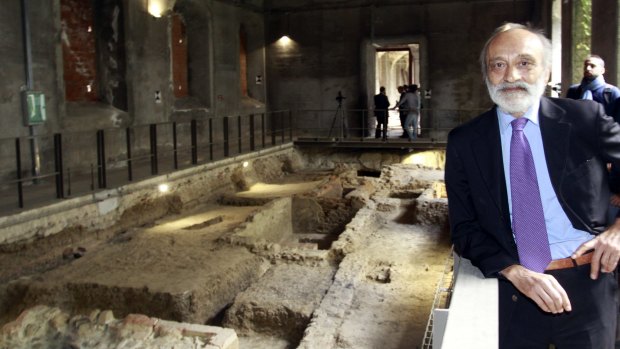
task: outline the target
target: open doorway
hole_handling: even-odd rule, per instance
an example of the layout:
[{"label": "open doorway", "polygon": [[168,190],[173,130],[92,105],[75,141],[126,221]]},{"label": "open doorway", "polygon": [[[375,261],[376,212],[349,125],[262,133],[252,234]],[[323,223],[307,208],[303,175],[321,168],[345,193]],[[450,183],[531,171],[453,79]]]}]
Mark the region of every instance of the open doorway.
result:
[{"label": "open doorway", "polygon": [[[392,46],[377,48],[375,55],[375,85],[374,91],[378,91],[381,86],[385,86],[387,95],[390,103],[390,108],[394,107],[399,100],[400,94],[398,91],[398,86],[414,84],[420,84],[420,53],[419,44],[406,44],[404,45]],[[390,111],[388,122],[389,136],[397,136],[403,134],[398,111]]]}]

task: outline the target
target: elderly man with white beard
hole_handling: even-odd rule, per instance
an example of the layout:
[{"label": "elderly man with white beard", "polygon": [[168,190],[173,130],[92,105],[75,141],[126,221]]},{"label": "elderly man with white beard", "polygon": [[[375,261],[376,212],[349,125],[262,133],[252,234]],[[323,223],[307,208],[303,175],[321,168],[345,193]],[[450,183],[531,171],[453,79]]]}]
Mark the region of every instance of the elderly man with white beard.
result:
[{"label": "elderly man with white beard", "polygon": [[478,267],[485,277],[498,277],[499,297],[499,348],[548,349],[551,344],[558,349],[614,349],[617,308],[615,297],[617,283],[613,274],[620,258],[620,219],[606,227],[606,215],[609,197],[606,168],[608,162],[620,164],[620,128],[598,103],[543,97],[551,67],[551,43],[541,32],[519,24],[509,23],[498,28],[484,46],[480,59],[483,77],[495,107],[449,133],[447,146],[445,180],[448,194],[450,225],[455,251]]}]

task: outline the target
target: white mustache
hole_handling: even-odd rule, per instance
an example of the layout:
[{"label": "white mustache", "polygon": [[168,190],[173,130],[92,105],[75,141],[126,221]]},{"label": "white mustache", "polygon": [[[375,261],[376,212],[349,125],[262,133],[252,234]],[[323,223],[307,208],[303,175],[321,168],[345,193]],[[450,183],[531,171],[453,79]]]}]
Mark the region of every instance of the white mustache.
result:
[{"label": "white mustache", "polygon": [[518,82],[505,82],[498,84],[494,86],[495,90],[496,91],[500,92],[504,92],[504,90],[511,89],[519,88],[523,89],[529,93],[533,93],[532,92],[531,88],[533,87],[529,84],[525,82],[521,81],[516,81]]}]

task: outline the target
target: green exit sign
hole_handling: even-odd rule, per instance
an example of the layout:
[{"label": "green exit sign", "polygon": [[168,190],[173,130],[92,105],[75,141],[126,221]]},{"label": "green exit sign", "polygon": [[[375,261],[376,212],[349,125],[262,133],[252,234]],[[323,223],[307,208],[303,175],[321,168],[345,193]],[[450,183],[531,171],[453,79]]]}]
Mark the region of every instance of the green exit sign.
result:
[{"label": "green exit sign", "polygon": [[24,122],[26,126],[43,123],[46,119],[46,115],[45,96],[43,92],[37,91],[22,91],[22,98],[24,114]]}]

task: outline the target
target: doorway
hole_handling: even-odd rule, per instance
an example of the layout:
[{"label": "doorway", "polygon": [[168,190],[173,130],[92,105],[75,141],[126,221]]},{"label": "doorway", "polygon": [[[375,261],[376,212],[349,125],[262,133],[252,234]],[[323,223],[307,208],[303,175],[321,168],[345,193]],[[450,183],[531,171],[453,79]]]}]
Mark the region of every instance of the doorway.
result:
[{"label": "doorway", "polygon": [[[398,86],[414,84],[420,85],[420,48],[419,44],[406,44],[396,46],[377,48],[375,55],[375,85],[374,91],[378,92],[380,87],[384,85],[390,104],[390,108],[394,107],[401,97],[398,91]],[[398,136],[402,133],[402,129],[398,111],[389,111],[388,128],[390,136]]]}]

